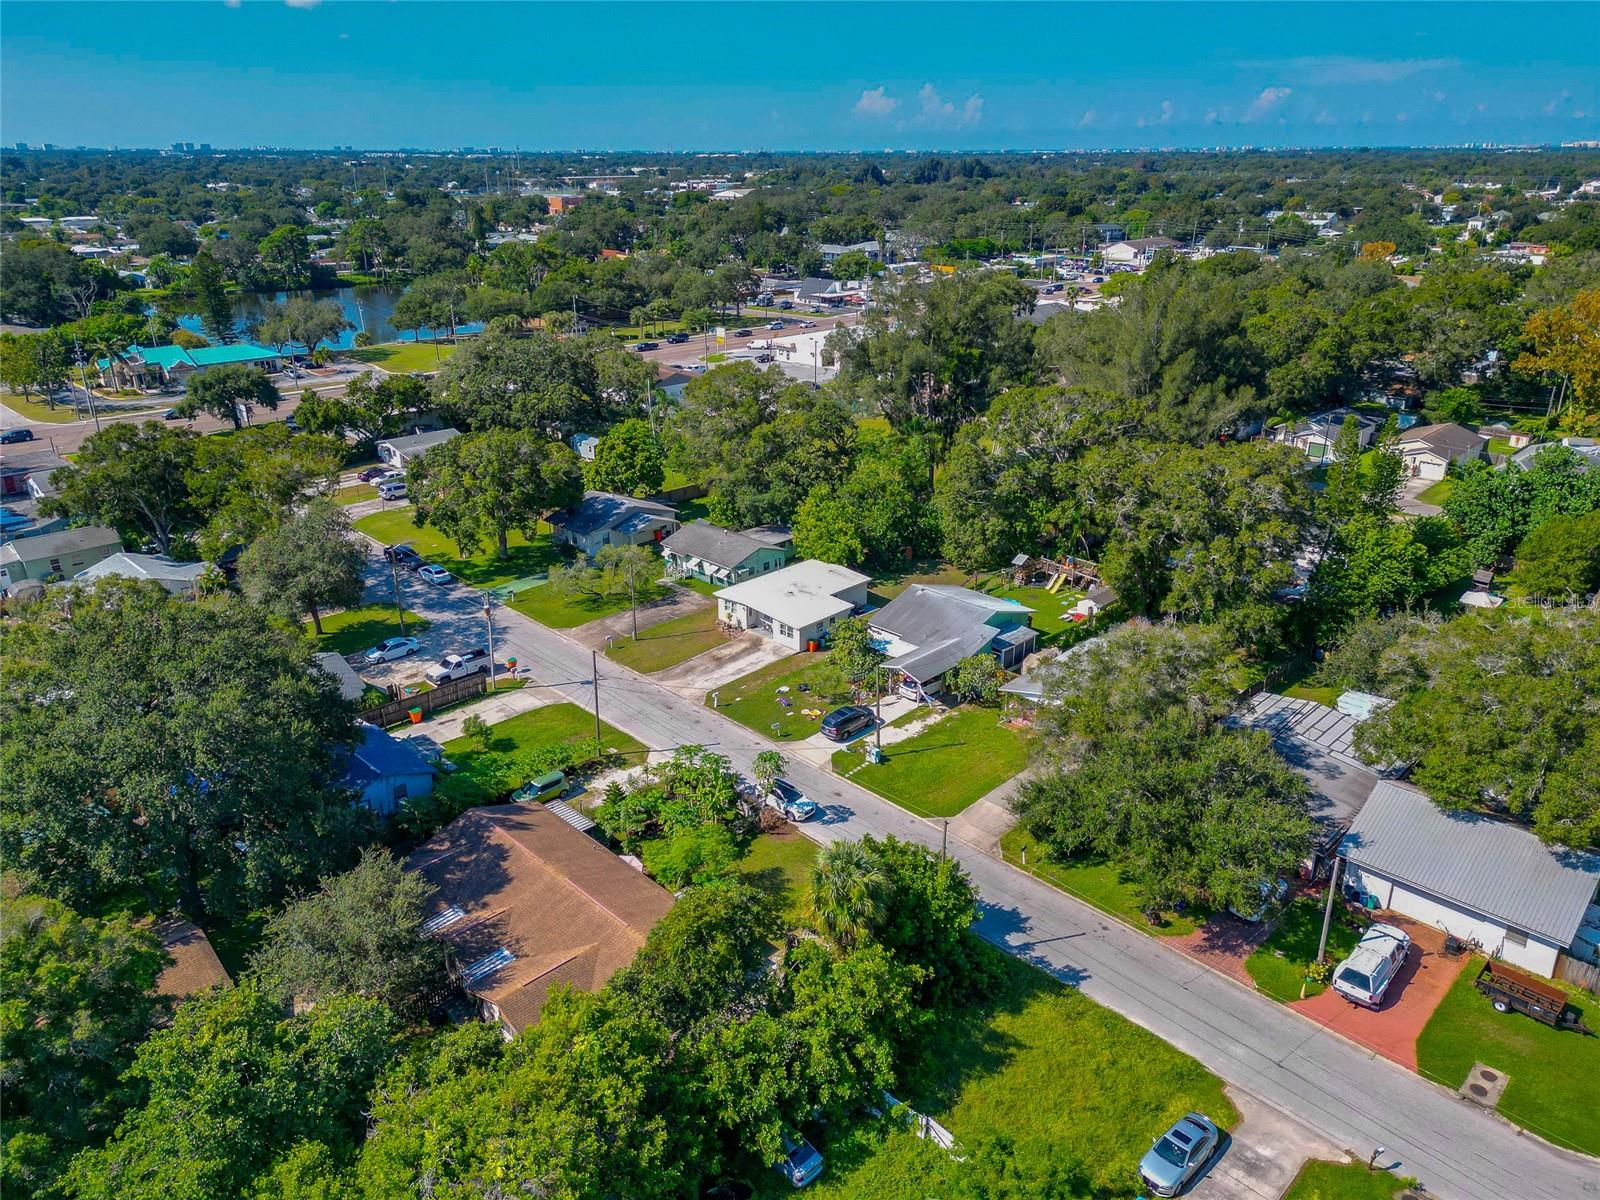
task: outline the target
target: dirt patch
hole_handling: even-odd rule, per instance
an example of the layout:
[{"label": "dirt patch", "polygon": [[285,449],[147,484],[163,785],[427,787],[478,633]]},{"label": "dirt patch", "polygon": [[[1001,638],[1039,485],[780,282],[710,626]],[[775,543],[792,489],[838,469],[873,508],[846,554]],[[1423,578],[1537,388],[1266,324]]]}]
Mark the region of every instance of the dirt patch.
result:
[{"label": "dirt patch", "polygon": [[[640,605],[638,612],[638,625],[641,630],[710,606],[714,601],[688,589],[672,587],[663,598]],[[608,637],[619,639],[630,637],[633,627],[633,616],[629,610],[564,631],[566,635],[592,649],[606,650]]]}]

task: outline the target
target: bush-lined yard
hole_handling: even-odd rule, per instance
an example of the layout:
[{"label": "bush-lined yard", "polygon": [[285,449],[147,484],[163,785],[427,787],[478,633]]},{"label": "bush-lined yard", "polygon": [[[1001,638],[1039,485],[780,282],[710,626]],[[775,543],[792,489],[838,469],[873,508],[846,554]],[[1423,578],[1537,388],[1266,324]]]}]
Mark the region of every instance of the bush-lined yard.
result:
[{"label": "bush-lined yard", "polygon": [[[1315,896],[1301,896],[1291,901],[1279,917],[1271,934],[1245,962],[1245,968],[1259,990],[1276,1000],[1286,1003],[1301,998],[1302,983],[1306,998],[1325,991],[1325,984],[1305,981],[1306,972],[1316,958],[1324,911],[1324,900]],[[1335,964],[1348,955],[1359,939],[1361,933],[1337,906],[1330,927],[1326,955]]]},{"label": "bush-lined yard", "polygon": [[[1238,1120],[1219,1079],[1167,1043],[1025,963],[991,951],[998,982],[991,999],[931,1028],[916,1060],[903,1073],[897,1097],[949,1127],[965,1155],[997,1154],[1037,1171],[1051,1163],[1066,1195],[1135,1195],[1138,1187],[1137,1164],[1155,1137],[1186,1111],[1201,1111],[1226,1128]],[[914,1200],[968,1192],[951,1185],[961,1169],[948,1153],[887,1121],[867,1124],[817,1144],[828,1161],[823,1174],[806,1194],[828,1200]],[[759,1184],[763,1195],[777,1197],[790,1191],[775,1175]]]},{"label": "bush-lined yard", "polygon": [[1102,860],[1058,861],[1020,824],[1007,831],[1000,840],[1003,857],[1066,892],[1146,932],[1159,936],[1179,936],[1194,932],[1210,917],[1210,910],[1193,906],[1183,913],[1165,912],[1158,923],[1150,922],[1140,908],[1133,885],[1118,865]]},{"label": "bush-lined yard", "polygon": [[543,532],[530,541],[517,532],[508,538],[509,555],[501,559],[494,548],[481,549],[462,559],[455,543],[430,526],[417,527],[413,522],[413,509],[408,505],[358,518],[353,524],[356,529],[386,545],[409,543],[425,558],[446,567],[465,583],[482,588],[501,586],[514,580],[546,573],[551,565],[564,561],[563,552]]},{"label": "bush-lined yard", "polygon": [[744,881],[772,898],[784,915],[784,928],[795,928],[803,924],[810,882],[810,873],[819,851],[818,845],[808,837],[798,832],[759,835],[752,840],[737,868]]},{"label": "bush-lined yard", "polygon": [[[1498,1013],[1473,984],[1483,959],[1471,959],[1436,1009],[1416,1042],[1419,1073],[1452,1089],[1461,1086],[1475,1062],[1506,1073],[1508,1082],[1498,1108],[1499,1114],[1546,1139],[1600,1157],[1600,1109],[1595,1102],[1595,1081],[1600,1079],[1600,1038],[1554,1029],[1518,1013]],[[1600,1001],[1574,987],[1559,983],[1591,1028],[1600,1028]]]},{"label": "bush-lined yard", "polygon": [[[366,650],[390,637],[402,635],[398,611],[393,604],[372,604],[321,616],[323,634],[318,639],[317,650],[349,655]],[[406,609],[404,634],[415,636],[427,630],[431,622]],[[304,626],[305,631],[315,637],[315,627],[308,621]]]},{"label": "bush-lined yard", "polygon": [[642,673],[651,673],[669,668],[722,644],[728,638],[717,627],[717,611],[715,606],[708,606],[641,630],[637,642],[626,634],[618,638],[606,653],[612,660]]},{"label": "bush-lined yard", "polygon": [[833,771],[917,814],[934,818],[954,816],[1022,770],[1027,763],[1027,744],[1024,734],[1001,723],[1000,713],[994,708],[967,706],[955,710],[911,738],[884,747],[884,763],[865,764],[864,748],[872,739],[863,737],[849,748],[833,753]]}]

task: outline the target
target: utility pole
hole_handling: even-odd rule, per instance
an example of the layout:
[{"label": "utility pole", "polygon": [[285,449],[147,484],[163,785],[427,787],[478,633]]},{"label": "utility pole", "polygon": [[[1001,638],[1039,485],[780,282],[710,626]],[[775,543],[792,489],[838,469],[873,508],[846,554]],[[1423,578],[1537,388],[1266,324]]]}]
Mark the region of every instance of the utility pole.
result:
[{"label": "utility pole", "polygon": [[488,631],[488,647],[490,662],[490,671],[489,690],[494,692],[496,685],[495,648],[491,601],[486,591],[483,597],[483,611]]},{"label": "utility pole", "polygon": [[592,671],[593,705],[596,747],[598,753],[602,738],[598,686],[598,650],[592,650]]},{"label": "utility pole", "polygon": [[1332,910],[1340,879],[1343,862],[1342,856],[1336,856],[1329,882],[1327,899],[1319,943],[1319,948],[1316,962],[1321,962],[1325,954],[1330,928]]},{"label": "utility pole", "polygon": [[881,663],[874,666],[875,696],[875,725],[874,729],[876,748],[881,751]]},{"label": "utility pole", "polygon": [[947,818],[942,821],[942,839],[940,856],[942,860],[947,857],[949,819]]},{"label": "utility pole", "polygon": [[397,561],[392,554],[388,555],[396,610],[398,617],[402,636],[406,635],[406,629],[404,611],[398,577]]}]

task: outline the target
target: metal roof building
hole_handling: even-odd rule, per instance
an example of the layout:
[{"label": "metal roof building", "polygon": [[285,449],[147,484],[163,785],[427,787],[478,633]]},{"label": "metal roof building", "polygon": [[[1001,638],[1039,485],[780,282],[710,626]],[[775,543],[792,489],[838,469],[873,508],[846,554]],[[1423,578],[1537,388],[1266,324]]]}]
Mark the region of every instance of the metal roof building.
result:
[{"label": "metal roof building", "polygon": [[1500,954],[1507,962],[1550,976],[1560,950],[1590,958],[1600,931],[1600,910],[1592,904],[1600,881],[1600,856],[1546,845],[1525,828],[1481,814],[1442,810],[1426,794],[1406,785],[1380,779],[1340,846],[1352,879],[1382,907],[1434,924],[1459,937],[1477,937],[1487,952]]}]

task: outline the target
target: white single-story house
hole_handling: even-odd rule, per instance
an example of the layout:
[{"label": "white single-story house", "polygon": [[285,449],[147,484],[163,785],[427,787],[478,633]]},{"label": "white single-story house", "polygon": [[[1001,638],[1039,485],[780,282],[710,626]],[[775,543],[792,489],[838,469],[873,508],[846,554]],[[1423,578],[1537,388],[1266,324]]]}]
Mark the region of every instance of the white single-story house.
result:
[{"label": "white single-story house", "polygon": [[188,563],[178,562],[164,555],[118,552],[75,574],[74,581],[80,583],[90,583],[112,576],[158,582],[174,595],[192,599],[197,593],[198,581],[212,565],[204,561]]},{"label": "white single-story house", "polygon": [[717,591],[720,618],[744,629],[759,631],[794,650],[820,647],[832,625],[866,603],[870,577],[843,567],[815,560],[805,560]]},{"label": "white single-story house", "polygon": [[1376,905],[1443,929],[1459,938],[1475,938],[1488,954],[1496,954],[1514,966],[1551,977],[1562,952],[1593,963],[1600,938],[1600,907],[1593,904],[1600,881],[1600,856],[1546,845],[1526,828],[1480,814],[1445,811],[1418,789],[1381,779],[1355,818],[1341,845],[1348,882],[1376,901]]},{"label": "white single-story house", "polygon": [[1298,422],[1278,427],[1272,435],[1275,440],[1296,446],[1304,451],[1311,463],[1335,462],[1334,448],[1345,420],[1353,415],[1357,422],[1359,447],[1364,450],[1369,446],[1385,419],[1377,414],[1342,407],[1314,414]]},{"label": "white single-story house", "polygon": [[849,244],[821,243],[818,250],[824,265],[831,266],[838,258],[851,253],[860,253],[873,262],[881,262],[883,257],[879,241],[870,240]]},{"label": "white single-story house", "polygon": [[575,508],[552,514],[547,520],[555,540],[572,546],[592,557],[605,545],[637,545],[662,541],[666,536],[679,528],[676,509],[660,503],[607,492],[589,491]]},{"label": "white single-story house", "polygon": [[1075,620],[1094,619],[1103,610],[1116,602],[1117,594],[1114,589],[1104,584],[1099,584],[1088,589],[1084,596],[1076,602],[1070,611],[1071,618]]},{"label": "white single-story house", "polygon": [[376,443],[376,452],[379,458],[397,469],[402,470],[428,450],[460,435],[460,430],[450,427],[443,429],[428,431],[382,440]]},{"label": "white single-story house", "polygon": [[1481,457],[1486,442],[1478,434],[1454,422],[1412,427],[1400,435],[1395,447],[1402,459],[1407,475],[1432,480],[1443,479],[1450,465],[1465,462]]},{"label": "white single-story house", "polygon": [[1180,244],[1173,239],[1158,236],[1129,240],[1119,240],[1103,247],[1100,252],[1103,261],[1109,264],[1132,265],[1143,266],[1148,265],[1156,253],[1164,249],[1175,249]]},{"label": "white single-story house", "polygon": [[360,802],[381,816],[391,816],[406,798],[431,795],[437,770],[416,746],[364,721],[357,721],[356,728],[359,739],[351,751],[340,780],[342,786],[359,794]]},{"label": "white single-story house", "polygon": [[1037,647],[1038,633],[1029,625],[1033,610],[1018,602],[958,586],[914,584],[869,617],[870,628],[888,656],[884,667],[896,673],[902,693],[918,699],[943,689],[945,674],[963,659],[983,653],[993,654],[1003,668],[1014,669]]},{"label": "white single-story house", "polygon": [[783,568],[792,554],[792,537],[782,527],[758,527],[741,532],[730,531],[705,521],[695,521],[680,527],[661,542],[661,550],[669,570],[680,576],[695,578],[707,583],[723,586]]},{"label": "white single-story house", "polygon": [[14,539],[0,546],[0,588],[6,588],[30,580],[42,582],[76,576],[81,571],[121,551],[122,543],[116,531],[104,526],[83,526]]}]

